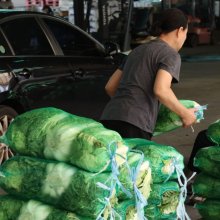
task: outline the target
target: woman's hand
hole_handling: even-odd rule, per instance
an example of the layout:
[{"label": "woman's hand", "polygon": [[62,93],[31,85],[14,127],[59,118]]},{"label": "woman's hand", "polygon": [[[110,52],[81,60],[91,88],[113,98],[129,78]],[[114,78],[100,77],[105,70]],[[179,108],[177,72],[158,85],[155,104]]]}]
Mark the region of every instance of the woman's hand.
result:
[{"label": "woman's hand", "polygon": [[186,109],[185,113],[181,118],[183,125],[184,128],[190,127],[192,125],[196,123],[196,117],[195,112],[198,110],[195,108],[189,108],[191,109]]},{"label": "woman's hand", "polygon": [[171,88],[172,76],[167,71],[163,70],[159,70],[157,74],[154,86],[154,93],[160,102],[163,104],[172,111],[174,112],[181,118],[183,125],[184,128],[189,127],[196,122],[196,117],[195,113],[197,110],[196,108],[192,108],[188,109],[180,103]]}]

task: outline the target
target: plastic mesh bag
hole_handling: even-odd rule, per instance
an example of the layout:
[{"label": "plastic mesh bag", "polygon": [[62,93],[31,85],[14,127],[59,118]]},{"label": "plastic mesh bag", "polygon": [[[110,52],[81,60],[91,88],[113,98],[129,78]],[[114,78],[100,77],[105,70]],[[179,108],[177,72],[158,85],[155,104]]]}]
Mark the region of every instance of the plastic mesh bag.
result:
[{"label": "plastic mesh bag", "polygon": [[130,150],[140,147],[151,144],[155,144],[155,142],[145,139],[141,138],[123,138],[124,143],[129,149]]},{"label": "plastic mesh bag", "polygon": [[[158,115],[155,128],[153,134],[153,136],[156,136],[166,132],[174,130],[182,126],[182,122],[180,118],[177,114],[173,112],[165,106],[163,105],[161,105]],[[206,109],[206,106],[200,106],[197,102],[190,100],[178,100],[187,108],[196,108],[199,110],[196,112],[197,122],[200,122],[201,119],[203,119],[203,110]]]},{"label": "plastic mesh bag", "polygon": [[[118,165],[119,164],[124,162],[121,157],[116,156],[119,154],[126,158],[127,147],[122,144],[122,138],[117,132],[104,128],[101,123],[99,123],[91,119],[77,116],[55,108],[50,107],[48,108],[39,108],[22,114],[16,117],[10,125],[4,137],[2,137],[3,141],[8,143],[11,148],[20,155],[32,156],[41,158],[52,159],[69,163],[91,172],[100,172],[100,170],[110,170],[110,158],[112,153],[118,153],[115,154]],[[110,144],[114,142],[118,146],[112,151]]]},{"label": "plastic mesh bag", "polygon": [[152,190],[148,199],[148,205],[145,209],[146,216],[150,219],[175,219],[176,217],[176,212],[179,201],[180,189],[178,183],[173,181],[167,181],[169,182],[158,184],[152,184],[151,189],[152,187]]},{"label": "plastic mesh bag", "polygon": [[220,147],[218,146],[211,146],[209,147],[201,148],[197,153],[194,159],[194,163],[193,163],[195,167],[200,168],[198,169],[208,174],[217,178],[219,178],[220,176]]},{"label": "plastic mesh bag", "polygon": [[[179,185],[175,182],[168,181],[168,182],[161,184],[154,184],[151,186],[152,190],[151,191],[150,196],[148,199],[148,204],[144,209],[145,216],[150,220],[157,219],[157,220],[162,219],[173,219],[173,220],[177,218],[176,211],[179,201],[179,196],[180,192]],[[117,212],[121,215],[122,219],[123,220],[138,220],[137,212],[136,209],[134,201],[130,200],[125,200],[121,202],[119,202],[119,203],[116,207]]]},{"label": "plastic mesh bag", "polygon": [[146,207],[145,212],[145,216],[146,216],[148,220],[160,220],[164,219],[169,220],[176,220],[177,218],[176,212],[172,212],[169,214],[162,213],[159,207],[155,205],[150,205],[150,204]]},{"label": "plastic mesh bag", "polygon": [[[52,161],[22,156],[15,156],[4,162],[0,169],[0,185],[3,190],[10,194],[21,198],[38,200],[45,203],[79,214],[83,216],[87,216],[92,218],[97,217],[102,210],[106,208],[105,212],[109,212],[105,198],[110,198],[110,204],[113,206],[117,201],[115,194],[115,189],[113,189],[112,193],[107,189],[112,187],[111,182],[107,180],[111,177],[111,173],[103,173],[95,174],[87,172],[62,162]],[[106,189],[97,184],[100,183],[106,186]]]},{"label": "plastic mesh bag", "polygon": [[219,220],[220,214],[220,201],[218,200],[214,200],[206,199],[205,201],[201,203],[197,203],[195,206],[195,207],[199,212],[202,217],[202,219],[207,220]]},{"label": "plastic mesh bag", "polygon": [[[137,217],[137,212],[135,208],[135,201],[133,200],[125,200],[120,202],[116,205],[116,207],[115,208],[117,212],[121,217],[121,220],[138,220]],[[118,220],[120,219],[115,218]]]},{"label": "plastic mesh bag", "polygon": [[192,190],[194,194],[200,196],[204,198],[219,199],[220,199],[220,179],[215,178],[205,174],[201,172],[201,173],[197,175],[192,186]]},{"label": "plastic mesh bag", "polygon": [[3,220],[16,220],[14,219],[21,220],[27,219],[36,220],[68,220],[88,220],[88,218],[79,217],[73,213],[65,211],[65,210],[56,209],[56,208],[35,200],[22,200],[9,195],[4,195],[6,196],[0,196],[0,219]]},{"label": "plastic mesh bag", "polygon": [[184,160],[183,155],[180,154],[174,147],[165,145],[158,144],[152,141],[149,141],[144,139],[126,138],[128,139],[124,139],[124,143],[130,148],[143,152],[144,154],[145,159],[150,162],[150,165],[152,173],[152,178],[154,183],[160,183],[165,181],[168,179],[176,179],[177,177],[177,169],[182,171],[184,168]]},{"label": "plastic mesh bag", "polygon": [[215,123],[210,124],[207,130],[207,133],[206,133],[209,140],[216,144],[216,145],[220,145],[220,119],[214,122]]},{"label": "plastic mesh bag", "polygon": [[[152,181],[151,170],[149,163],[149,161],[145,160],[142,159],[142,154],[137,152],[129,152],[128,155],[127,160],[124,164],[119,167],[119,173],[118,177],[123,187],[131,192],[133,198],[134,192],[134,188],[133,190],[134,182],[140,192],[144,197],[146,199],[149,197],[151,188],[150,185]],[[118,199],[124,200],[129,198],[129,194],[124,193],[122,190],[119,190],[119,194],[118,192],[117,195]],[[132,174],[132,169],[135,169],[135,173]],[[131,175],[137,175],[135,180],[135,178]]]}]

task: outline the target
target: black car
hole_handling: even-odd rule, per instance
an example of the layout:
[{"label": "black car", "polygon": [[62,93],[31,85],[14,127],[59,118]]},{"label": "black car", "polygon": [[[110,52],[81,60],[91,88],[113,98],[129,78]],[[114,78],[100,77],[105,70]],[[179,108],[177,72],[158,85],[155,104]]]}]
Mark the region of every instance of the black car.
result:
[{"label": "black car", "polygon": [[[52,16],[42,13],[32,12],[0,11],[0,120],[1,124],[0,129],[0,135],[6,131],[9,121],[16,116],[16,115],[35,108],[51,106],[56,107],[77,115],[98,119],[108,98],[104,91],[104,87],[108,79],[118,65],[119,59],[119,52],[117,56],[117,45],[112,43],[104,46],[88,34],[62,18]],[[116,51],[115,56],[110,55],[110,51],[112,55]]]}]

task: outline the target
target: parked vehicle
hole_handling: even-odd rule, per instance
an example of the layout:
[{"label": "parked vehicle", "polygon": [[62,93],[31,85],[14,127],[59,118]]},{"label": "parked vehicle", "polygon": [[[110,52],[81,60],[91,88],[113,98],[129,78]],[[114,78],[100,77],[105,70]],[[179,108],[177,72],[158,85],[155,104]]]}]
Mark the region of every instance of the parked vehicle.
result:
[{"label": "parked vehicle", "polygon": [[[117,45],[113,43],[109,43],[104,46],[85,32],[67,21],[61,18],[37,12],[17,12],[13,11],[0,11],[0,125],[0,136],[4,133],[10,122],[16,115],[29,110],[41,107],[53,106],[74,114],[98,119],[108,98],[104,91],[104,87],[108,79],[118,65],[120,55],[117,50]],[[114,56],[109,54],[116,54]]]},{"label": "parked vehicle", "polygon": [[200,44],[210,44],[214,43],[213,32],[214,30],[206,24],[201,23],[201,21],[199,18],[191,16],[188,16],[189,20],[188,31],[187,35],[186,44],[187,45],[191,47],[195,47]]}]

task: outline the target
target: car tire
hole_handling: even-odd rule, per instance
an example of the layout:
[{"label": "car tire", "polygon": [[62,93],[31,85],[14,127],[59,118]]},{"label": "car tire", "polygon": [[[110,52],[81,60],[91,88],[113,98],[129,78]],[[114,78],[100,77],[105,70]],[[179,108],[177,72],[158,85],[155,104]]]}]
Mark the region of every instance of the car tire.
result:
[{"label": "car tire", "polygon": [[[7,106],[1,105],[0,106],[0,136],[4,135],[7,130],[9,125],[18,114],[13,108]],[[7,144],[3,143],[0,143],[0,164],[1,164],[6,160],[13,156],[14,156],[14,154]]]}]

